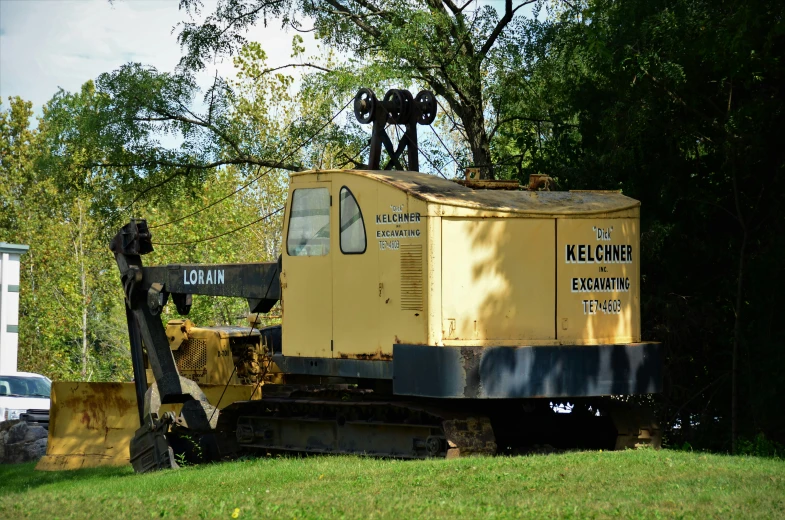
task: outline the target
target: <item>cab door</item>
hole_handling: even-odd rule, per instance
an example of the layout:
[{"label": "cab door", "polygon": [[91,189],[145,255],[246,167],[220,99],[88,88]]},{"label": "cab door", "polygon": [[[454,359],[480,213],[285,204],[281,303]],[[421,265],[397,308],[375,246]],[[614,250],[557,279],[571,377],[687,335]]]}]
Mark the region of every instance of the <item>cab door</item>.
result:
[{"label": "cab door", "polygon": [[335,215],[334,234],[336,245],[333,261],[333,293],[334,309],[333,314],[334,358],[381,359],[378,328],[380,291],[378,273],[378,242],[371,237],[375,231],[374,221],[377,192],[376,184],[363,179],[353,182],[337,182],[334,178],[333,195]]},{"label": "cab door", "polygon": [[281,290],[283,298],[282,343],[283,355],[290,356],[329,358],[332,354],[332,298],[332,263],[336,241],[332,232],[332,211],[331,182],[294,182],[285,217],[285,237],[282,255]]}]

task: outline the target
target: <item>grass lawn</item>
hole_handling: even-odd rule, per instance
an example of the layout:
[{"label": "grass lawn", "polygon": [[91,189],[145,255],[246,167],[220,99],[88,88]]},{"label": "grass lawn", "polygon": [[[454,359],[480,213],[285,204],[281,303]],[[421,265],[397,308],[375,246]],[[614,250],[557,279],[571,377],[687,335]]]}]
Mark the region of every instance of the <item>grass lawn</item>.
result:
[{"label": "grass lawn", "polygon": [[136,476],[130,468],[101,468],[68,472],[35,472],[32,464],[0,466],[0,518],[158,518],[420,518],[521,518],[785,518],[785,460],[709,455],[669,451],[642,450],[622,452],[576,452],[567,454],[423,461],[394,461],[347,457],[266,458],[200,466]]}]

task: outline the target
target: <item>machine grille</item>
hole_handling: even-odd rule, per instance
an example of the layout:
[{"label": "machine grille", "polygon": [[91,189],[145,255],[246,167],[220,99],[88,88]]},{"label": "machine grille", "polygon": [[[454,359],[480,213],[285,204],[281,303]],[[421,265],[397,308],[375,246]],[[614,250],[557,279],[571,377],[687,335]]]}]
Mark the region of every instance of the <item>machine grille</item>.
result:
[{"label": "machine grille", "polygon": [[190,339],[183,342],[178,350],[173,352],[175,360],[178,370],[201,370],[206,366],[207,358],[207,354],[206,341],[201,339]]},{"label": "machine grille", "polygon": [[402,244],[400,247],[401,269],[401,310],[407,310],[422,311],[423,307],[422,244]]}]

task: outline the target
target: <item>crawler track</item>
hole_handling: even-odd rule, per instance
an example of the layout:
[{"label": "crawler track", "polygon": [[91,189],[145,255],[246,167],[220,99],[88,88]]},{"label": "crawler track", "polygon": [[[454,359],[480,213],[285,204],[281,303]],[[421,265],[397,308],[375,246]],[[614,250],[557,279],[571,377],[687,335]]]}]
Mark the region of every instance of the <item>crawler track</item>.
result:
[{"label": "crawler track", "polygon": [[264,450],[327,454],[361,454],[370,456],[415,459],[434,457],[455,457],[473,454],[494,455],[497,450],[490,419],[480,414],[435,408],[422,403],[383,399],[363,390],[324,389],[298,390],[283,396],[269,396],[260,401],[236,403],[223,411],[219,428],[227,433],[234,425],[234,438],[237,450]]},{"label": "crawler track", "polygon": [[322,454],[349,454],[406,459],[449,458],[471,455],[511,454],[568,449],[624,449],[645,446],[660,447],[660,431],[645,412],[619,401],[600,399],[579,402],[570,414],[554,414],[546,400],[494,401],[401,400],[389,395],[377,396],[372,391],[345,387],[279,387],[265,386],[266,394],[262,400],[235,403],[222,411],[217,434],[224,441],[223,454],[236,454],[246,452],[288,452]]}]

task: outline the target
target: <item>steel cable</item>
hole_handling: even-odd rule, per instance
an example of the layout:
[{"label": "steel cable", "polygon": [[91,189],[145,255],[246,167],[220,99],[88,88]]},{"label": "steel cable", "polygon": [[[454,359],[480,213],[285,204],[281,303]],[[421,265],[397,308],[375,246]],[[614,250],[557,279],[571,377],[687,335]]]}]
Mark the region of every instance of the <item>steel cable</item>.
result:
[{"label": "steel cable", "polygon": [[174,246],[191,245],[214,240],[233,233],[251,226],[275,215],[283,210],[285,206],[282,206],[277,209],[255,220],[228,231],[209,237],[197,240],[177,242],[152,242],[153,245],[162,246]]},{"label": "steel cable", "polygon": [[[276,168],[270,167],[262,173],[258,175],[248,182],[225,196],[197,210],[183,216],[177,218],[165,223],[148,226],[151,229],[159,228],[180,222],[204,211],[222,202],[243,190]],[[313,134],[304,141],[296,148],[279,160],[280,163],[290,158],[308,144],[335,120],[353,101],[353,99],[348,102],[323,125]],[[260,165],[257,172],[261,169]]]},{"label": "steel cable", "polygon": [[[419,144],[417,144],[418,153],[422,153],[422,154],[433,168],[445,179],[448,179],[444,174],[425,153],[419,146]],[[396,136],[398,136],[398,130],[397,126],[399,124],[396,117],[391,113],[382,105],[380,105],[382,108],[393,121],[396,128]]]}]

